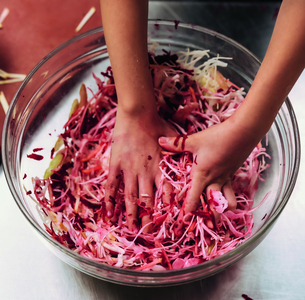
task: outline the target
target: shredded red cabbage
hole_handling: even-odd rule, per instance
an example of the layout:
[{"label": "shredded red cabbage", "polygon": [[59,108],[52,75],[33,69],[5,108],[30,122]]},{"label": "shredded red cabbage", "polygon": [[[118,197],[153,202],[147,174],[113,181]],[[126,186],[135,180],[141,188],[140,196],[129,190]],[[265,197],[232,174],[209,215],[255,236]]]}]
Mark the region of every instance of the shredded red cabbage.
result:
[{"label": "shredded red cabbage", "polygon": [[[190,174],[193,162],[197,162],[189,152],[173,155],[165,152],[160,164],[162,175],[161,181],[167,179],[174,187],[170,205],[162,205],[162,183],[156,193],[153,215],[153,233],[143,233],[143,228],[137,233],[130,231],[127,226],[124,202],[124,187],[122,183],[117,194],[115,212],[118,221],[114,224],[105,219],[106,213],[104,198],[108,170],[111,141],[116,116],[117,104],[116,90],[110,66],[103,75],[106,82],[94,75],[98,90],[88,102],[82,91],[80,102],[73,104],[69,119],[64,126],[64,130],[51,152],[52,161],[43,178],[33,178],[33,194],[44,216],[45,230],[58,242],[85,257],[113,266],[138,270],[150,270],[157,271],[183,268],[199,264],[230,251],[251,236],[253,224],[253,199],[263,172],[268,166],[264,160],[268,155],[262,145],[258,145],[234,176],[232,186],[236,195],[238,204],[235,212],[227,210],[228,202],[220,192],[212,191],[209,203],[205,194],[201,195],[199,208],[184,220],[185,229],[182,236],[177,237],[173,229],[187,191],[190,187]],[[176,126],[178,136],[177,141],[181,138],[185,141],[186,135],[200,131],[223,121],[231,116],[243,100],[244,90],[237,87],[225,78],[217,71],[217,67],[227,65],[219,57],[203,60],[203,56],[209,56],[208,51],[186,51],[178,55],[166,52],[162,55],[149,54],[150,66],[159,114]],[[211,207],[220,214],[220,221],[216,224]],[[30,158],[37,158],[37,154],[30,154]]]}]

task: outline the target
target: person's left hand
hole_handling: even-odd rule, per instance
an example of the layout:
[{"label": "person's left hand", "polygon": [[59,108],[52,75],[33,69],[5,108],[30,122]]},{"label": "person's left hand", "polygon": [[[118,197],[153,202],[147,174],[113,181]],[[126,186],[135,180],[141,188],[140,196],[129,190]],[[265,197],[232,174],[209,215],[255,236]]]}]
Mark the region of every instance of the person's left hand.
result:
[{"label": "person's left hand", "polygon": [[[191,187],[188,191],[178,218],[175,232],[179,237],[182,233],[182,220],[186,214],[196,210],[200,200],[200,196],[205,189],[208,201],[208,203],[212,196],[211,191],[221,191],[228,202],[228,210],[235,211],[237,203],[235,196],[231,186],[231,180],[234,174],[247,158],[256,145],[255,138],[251,133],[245,132],[228,119],[227,121],[213,126],[203,131],[187,136],[183,147],[181,138],[175,147],[175,137],[168,138],[164,137],[159,138],[159,142],[160,146],[169,151],[178,153],[185,151],[193,153],[194,162],[192,167],[191,176]],[[219,219],[219,214],[210,206],[214,214],[216,223]]]}]

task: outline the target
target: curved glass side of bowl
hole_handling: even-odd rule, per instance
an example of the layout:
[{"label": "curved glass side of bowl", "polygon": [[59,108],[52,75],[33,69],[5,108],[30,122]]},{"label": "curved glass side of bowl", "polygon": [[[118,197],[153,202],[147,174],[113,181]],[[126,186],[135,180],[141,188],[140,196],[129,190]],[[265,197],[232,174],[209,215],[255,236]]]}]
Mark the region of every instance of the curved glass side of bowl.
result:
[{"label": "curved glass side of bowl", "polygon": [[[115,283],[137,286],[164,286],[189,282],[215,274],[236,262],[250,252],[260,243],[270,230],[286,204],[294,187],[298,171],[300,156],[300,146],[297,123],[289,99],[285,101],[263,143],[271,157],[271,166],[264,174],[265,182],[260,182],[255,201],[255,206],[270,192],[268,197],[262,206],[254,212],[253,236],[229,253],[197,266],[178,270],[162,272],[140,272],[107,266],[80,256],[52,239],[45,231],[41,214],[37,209],[37,205],[26,192],[32,188],[32,177],[42,177],[49,164],[49,160],[36,161],[27,158],[34,148],[44,148],[39,154],[48,159],[59,134],[67,120],[73,100],[78,97],[80,85],[84,82],[93,92],[97,92],[97,86],[92,74],[100,75],[110,65],[102,28],[98,28],[81,35],[69,41],[55,50],[42,60],[25,79],[12,102],[5,121],[2,144],[3,163],[6,177],[15,201],[36,232],[49,249],[64,261],[75,268],[92,276]],[[210,49],[210,56],[231,57],[226,68],[220,70],[224,76],[248,91],[260,65],[258,59],[240,45],[226,37],[204,28],[180,23],[176,29],[174,22],[160,21],[150,21],[148,31],[148,44],[158,43],[157,54],[164,50],[174,52],[199,49]]]}]

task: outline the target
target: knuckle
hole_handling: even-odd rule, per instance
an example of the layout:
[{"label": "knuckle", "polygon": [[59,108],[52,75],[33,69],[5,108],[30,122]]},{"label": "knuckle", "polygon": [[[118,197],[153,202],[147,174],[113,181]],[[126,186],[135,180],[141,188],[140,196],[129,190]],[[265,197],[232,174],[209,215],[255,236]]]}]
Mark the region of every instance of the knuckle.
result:
[{"label": "knuckle", "polygon": [[116,191],[116,185],[112,182],[107,182],[106,187],[105,186],[106,191],[110,193],[111,194],[115,193]]},{"label": "knuckle", "polygon": [[129,203],[127,204],[133,205],[137,205],[137,200],[138,198],[136,193],[134,192],[128,192],[130,193],[126,193],[125,196],[125,201]]},{"label": "knuckle", "polygon": [[147,208],[152,208],[153,206],[153,198],[151,196],[147,195],[143,196],[141,196],[141,206],[143,206]]}]

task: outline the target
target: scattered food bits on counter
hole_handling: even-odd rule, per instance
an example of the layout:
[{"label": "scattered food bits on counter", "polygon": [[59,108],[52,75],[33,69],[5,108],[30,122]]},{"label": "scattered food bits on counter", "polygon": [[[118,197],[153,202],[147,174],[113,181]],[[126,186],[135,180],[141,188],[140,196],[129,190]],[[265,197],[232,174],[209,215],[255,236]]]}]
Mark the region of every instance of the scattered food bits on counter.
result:
[{"label": "scattered food bits on counter", "polygon": [[91,8],[81,21],[77,27],[75,31],[78,32],[81,30],[86,23],[92,16],[95,12],[96,11],[95,7],[91,7]]},{"label": "scattered food bits on counter", "polygon": [[4,111],[4,112],[6,115],[9,107],[9,105],[3,92],[1,90],[0,95],[0,102]]},{"label": "scattered food bits on counter", "polygon": [[0,29],[4,28],[3,27],[3,26],[2,24],[5,19],[8,15],[10,11],[9,10],[8,8],[4,8],[0,16]]},{"label": "scattered food bits on counter", "polygon": [[25,79],[26,75],[22,74],[17,74],[5,72],[5,71],[0,69],[0,85],[2,84],[6,84],[11,83],[23,81]]}]

